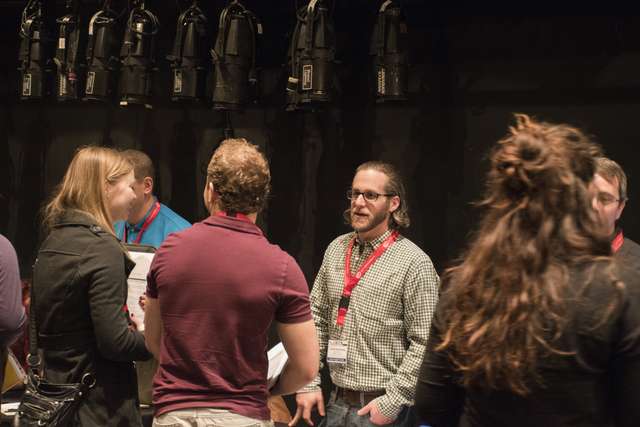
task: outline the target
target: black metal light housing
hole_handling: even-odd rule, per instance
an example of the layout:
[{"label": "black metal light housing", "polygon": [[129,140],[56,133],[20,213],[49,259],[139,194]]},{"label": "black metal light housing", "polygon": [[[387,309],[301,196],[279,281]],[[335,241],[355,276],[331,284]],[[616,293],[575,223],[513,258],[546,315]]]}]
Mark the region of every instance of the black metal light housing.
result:
[{"label": "black metal light housing", "polygon": [[255,15],[238,1],[234,0],[222,11],[219,20],[219,27],[215,45],[211,52],[213,63],[212,84],[213,92],[212,96],[213,108],[217,110],[240,110],[250,101],[257,83],[256,56],[257,35],[262,34],[262,26]]},{"label": "black metal light housing", "polygon": [[66,5],[66,14],[56,20],[58,28],[58,38],[54,60],[57,69],[56,76],[56,96],[59,101],[77,100],[82,98],[85,87],[84,83],[86,62],[85,64],[86,35],[78,8],[77,0],[67,0]]},{"label": "black metal light housing", "polygon": [[206,100],[206,86],[208,57],[208,33],[207,28],[208,20],[197,4],[197,0],[194,0],[192,5],[179,15],[177,23],[176,35],[172,52],[167,57],[171,65],[171,101],[195,101],[200,102]]},{"label": "black metal light housing", "polygon": [[20,81],[19,96],[21,100],[32,100],[41,99],[50,94],[53,71],[53,63],[51,59],[51,45],[52,39],[43,12],[43,4],[41,0],[29,0],[21,15],[20,27],[19,67]]},{"label": "black metal light housing", "polygon": [[129,15],[120,52],[121,65],[119,82],[120,106],[127,106],[131,104],[143,105],[148,108],[152,108],[151,102],[152,88],[152,74],[155,70],[155,62],[156,38],[159,28],[159,22],[156,16],[144,7],[144,0],[136,0]]},{"label": "black metal light housing", "polygon": [[407,32],[400,6],[392,0],[384,0],[379,9],[371,40],[370,53],[373,59],[373,77],[376,102],[397,101],[407,100],[408,73],[407,50],[405,36]]},{"label": "black metal light housing", "polygon": [[91,17],[88,28],[88,40],[86,54],[87,71],[84,100],[108,102],[113,100],[116,89],[117,74],[119,66],[118,50],[120,46],[120,40],[118,20],[118,14],[110,6],[111,0],[105,0],[102,8]]},{"label": "black metal light housing", "polygon": [[334,74],[334,65],[336,46],[334,29],[329,9],[325,0],[312,0],[297,11],[297,21],[290,44],[288,59],[290,70],[287,86],[287,111],[304,110],[312,110],[332,102],[336,83],[336,78]]}]

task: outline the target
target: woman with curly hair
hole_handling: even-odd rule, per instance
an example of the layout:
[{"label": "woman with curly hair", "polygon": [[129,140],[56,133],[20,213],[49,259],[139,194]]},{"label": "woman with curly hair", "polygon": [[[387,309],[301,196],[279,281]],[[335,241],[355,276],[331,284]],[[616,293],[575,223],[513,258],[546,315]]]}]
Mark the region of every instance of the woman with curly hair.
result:
[{"label": "woman with curly hair", "polygon": [[640,284],[635,274],[611,261],[609,240],[593,209],[592,180],[599,149],[577,128],[535,121],[525,115],[516,115],[516,124],[493,150],[485,199],[479,204],[484,212],[479,228],[461,261],[445,273],[441,299],[432,324],[432,330],[417,386],[416,407],[420,419],[432,426],[637,426],[640,419],[640,315]]}]

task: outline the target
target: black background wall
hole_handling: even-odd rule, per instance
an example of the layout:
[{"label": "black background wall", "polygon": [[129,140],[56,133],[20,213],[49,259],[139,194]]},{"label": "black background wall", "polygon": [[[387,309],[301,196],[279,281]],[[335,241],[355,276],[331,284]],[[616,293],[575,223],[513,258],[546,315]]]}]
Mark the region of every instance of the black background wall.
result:
[{"label": "black background wall", "polygon": [[[470,203],[480,197],[488,147],[505,134],[514,112],[524,112],[545,120],[572,123],[595,135],[609,156],[622,163],[630,178],[630,197],[623,223],[627,236],[640,238],[640,223],[637,218],[640,171],[636,148],[640,130],[640,19],[627,11],[605,17],[582,10],[583,16],[574,16],[555,9],[557,16],[517,14],[513,11],[433,6],[419,0],[403,0],[410,34],[410,100],[402,104],[374,104],[370,100],[368,43],[378,2],[363,0],[335,1],[334,16],[338,37],[339,77],[343,93],[332,107],[321,113],[288,113],[284,111],[285,58],[288,39],[294,24],[294,0],[248,0],[243,3],[261,17],[265,32],[258,55],[263,89],[260,102],[231,117],[237,135],[259,144],[270,157],[273,179],[273,197],[261,223],[269,238],[295,256],[312,282],[328,242],[348,228],[342,223],[342,211],[348,206],[344,194],[357,164],[372,158],[397,163],[407,180],[412,220],[409,236],[431,256],[440,272],[460,252],[476,218]],[[205,108],[170,104],[168,93],[169,73],[166,55],[174,37],[177,9],[175,1],[147,0],[147,7],[157,13],[161,23],[153,111],[81,103],[60,104],[53,101],[20,104],[17,99],[18,21],[25,1],[0,1],[0,233],[7,235],[18,250],[23,274],[27,275],[39,240],[38,210],[59,181],[76,147],[92,143],[144,149],[155,160],[158,169],[157,190],[160,199],[192,222],[205,217],[201,197],[206,161],[223,136],[224,116]],[[227,1],[201,1],[215,34],[218,13]],[[92,11],[98,6],[96,0],[83,0],[83,7]],[[48,0],[60,16],[65,2]]]}]

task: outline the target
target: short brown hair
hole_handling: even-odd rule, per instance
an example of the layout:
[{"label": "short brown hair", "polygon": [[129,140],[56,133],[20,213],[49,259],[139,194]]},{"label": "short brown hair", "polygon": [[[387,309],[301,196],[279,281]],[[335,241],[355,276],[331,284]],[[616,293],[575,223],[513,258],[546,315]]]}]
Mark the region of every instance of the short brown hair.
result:
[{"label": "short brown hair", "polygon": [[627,176],[619,164],[611,159],[604,157],[598,157],[596,160],[596,173],[611,183],[615,178],[618,181],[619,197],[622,201],[627,200]]},{"label": "short brown hair", "polygon": [[145,153],[141,151],[133,149],[127,149],[121,153],[130,161],[134,168],[134,175],[136,180],[139,181],[143,180],[146,177],[151,177],[155,182],[155,169],[152,161],[149,156]]},{"label": "short brown hair", "polygon": [[270,191],[270,182],[271,178],[268,161],[255,145],[242,138],[224,140],[211,157],[207,170],[207,184],[212,183],[219,198],[220,208],[228,213],[247,213],[260,212],[265,208]]}]

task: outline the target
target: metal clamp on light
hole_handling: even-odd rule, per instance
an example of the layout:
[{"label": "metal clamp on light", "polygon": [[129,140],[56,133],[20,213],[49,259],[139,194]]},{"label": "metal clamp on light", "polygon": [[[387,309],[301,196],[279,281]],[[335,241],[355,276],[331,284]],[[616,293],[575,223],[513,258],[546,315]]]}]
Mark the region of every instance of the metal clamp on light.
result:
[{"label": "metal clamp on light", "polygon": [[296,12],[297,20],[290,45],[288,61],[290,66],[290,73],[287,85],[287,110],[292,111],[302,109],[314,109],[331,101],[335,87],[335,79],[333,67],[335,58],[335,34],[328,8],[324,0],[311,0],[308,5],[301,8]]},{"label": "metal clamp on light", "polygon": [[370,49],[370,53],[373,57],[373,74],[375,85],[375,92],[376,102],[395,101],[407,100],[407,79],[408,71],[405,35],[406,31],[406,25],[403,20],[400,6],[391,0],[385,0],[379,9],[376,23],[373,32]]},{"label": "metal clamp on light", "polygon": [[56,80],[56,96],[59,101],[76,100],[80,99],[84,90],[84,53],[86,42],[86,38],[81,23],[81,19],[78,9],[77,1],[71,0],[67,0],[66,5],[67,13],[56,20],[58,27],[58,41],[54,60],[57,69]]},{"label": "metal clamp on light", "polygon": [[171,97],[172,101],[203,101],[206,97],[207,60],[208,42],[207,26],[208,20],[202,11],[197,5],[197,0],[194,0],[192,5],[178,16],[176,35],[172,52],[167,57],[171,65],[171,80],[172,84]]},{"label": "metal clamp on light", "polygon": [[118,14],[110,8],[111,0],[105,0],[102,9],[93,15],[89,22],[88,33],[88,40],[86,53],[87,71],[84,100],[101,101],[112,101],[115,91],[116,77],[119,63],[118,55],[119,43],[118,24],[117,26]]},{"label": "metal clamp on light", "polygon": [[212,75],[213,79],[213,108],[219,110],[240,110],[251,98],[257,84],[256,53],[257,35],[262,34],[262,26],[255,15],[246,9],[239,1],[235,0],[222,10],[219,20],[219,27],[215,45],[211,52],[214,68]]},{"label": "metal clamp on light", "polygon": [[119,87],[120,99],[119,105],[139,104],[151,109],[150,99],[152,90],[152,73],[155,69],[155,40],[159,27],[159,22],[155,15],[144,8],[144,0],[136,0],[129,16],[120,53],[121,67]]},{"label": "metal clamp on light", "polygon": [[43,3],[38,0],[29,0],[22,14],[20,25],[20,39],[19,56],[20,88],[19,95],[21,100],[41,99],[50,93],[53,68],[50,53],[50,43],[51,39],[45,22],[43,18]]}]

